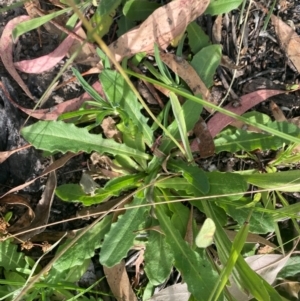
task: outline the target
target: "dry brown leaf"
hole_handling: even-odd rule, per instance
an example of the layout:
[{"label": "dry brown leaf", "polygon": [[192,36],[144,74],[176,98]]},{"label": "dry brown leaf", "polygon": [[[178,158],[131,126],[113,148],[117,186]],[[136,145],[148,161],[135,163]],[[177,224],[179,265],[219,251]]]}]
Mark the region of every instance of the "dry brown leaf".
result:
[{"label": "dry brown leaf", "polygon": [[[99,62],[99,57],[96,52],[95,47],[94,47],[89,43],[84,43],[78,40],[74,40],[73,43],[68,52],[70,56],[79,49],[80,49],[74,61],[76,63],[93,66],[94,65],[98,62]],[[84,30],[80,27],[76,32],[78,36],[79,36],[83,39],[81,40],[86,40],[87,38]]]},{"label": "dry brown leaf", "polygon": [[104,118],[101,124],[101,126],[106,137],[109,138],[113,138],[116,142],[121,143],[122,143],[122,135],[120,131],[116,128],[116,123],[112,117],[108,116],[109,117]]},{"label": "dry brown leaf", "polygon": [[[257,234],[248,233],[246,240],[247,243],[258,243],[269,246],[270,247],[273,249],[277,249],[277,246],[269,241],[262,237]],[[230,240],[231,241],[233,242],[237,234],[237,232],[235,231],[233,231],[225,229],[223,230],[227,233],[226,234]]]},{"label": "dry brown leaf", "polygon": [[281,109],[277,106],[277,104],[272,101],[270,101],[270,110],[271,110],[275,120],[279,122],[285,121],[287,120]]},{"label": "dry brown leaf", "polygon": [[125,263],[123,259],[120,263],[110,268],[103,266],[105,275],[106,275],[107,279],[107,281],[114,296],[118,301],[137,301],[137,299],[133,291],[125,268]]},{"label": "dry brown leaf", "polygon": [[295,298],[299,300],[298,298],[300,290],[300,283],[295,281],[286,281],[283,283],[279,284],[279,290],[282,289],[282,291],[287,292],[290,296]]},{"label": "dry brown leaf", "polygon": [[8,72],[20,86],[27,95],[32,99],[34,99],[34,98],[26,85],[16,70],[13,63],[13,43],[11,38],[12,32],[12,31],[16,25],[22,22],[30,19],[30,17],[25,15],[14,18],[5,25],[0,41],[0,56],[2,60],[3,64]]},{"label": "dry brown leaf", "polygon": [[[86,92],[80,96],[64,102],[51,108],[47,109],[43,109],[33,110],[25,108],[21,106],[12,99],[9,94],[4,85],[0,81],[0,86],[4,92],[6,96],[13,105],[25,113],[35,118],[43,120],[55,120],[63,113],[78,110],[85,101],[91,99],[91,96]],[[104,95],[101,84],[97,80],[92,86],[100,95]]]},{"label": "dry brown leaf", "polygon": [[213,43],[218,44],[220,44],[222,39],[222,27],[223,15],[221,14],[219,15],[218,15],[214,22],[212,30],[212,35]]},{"label": "dry brown leaf", "polygon": [[[23,234],[17,235],[19,234],[14,235],[19,239],[24,241],[29,239],[33,236],[44,231],[45,227],[49,221],[50,211],[52,204],[56,187],[56,176],[55,171],[51,171],[48,177],[44,192],[35,209],[35,216],[33,220],[29,226],[28,226],[13,232],[20,232]],[[26,231],[26,233],[22,233]]]},{"label": "dry brown leaf", "polygon": [[194,244],[194,240],[193,225],[193,206],[191,206],[189,218],[187,225],[184,241],[185,240],[192,248]]},{"label": "dry brown leaf", "polygon": [[133,287],[135,288],[139,284],[141,271],[141,265],[143,265],[144,261],[144,257],[145,249],[142,248],[139,252],[139,255],[134,264],[135,268],[135,277],[133,283]]},{"label": "dry brown leaf", "polygon": [[279,18],[272,14],[271,19],[273,24],[280,44],[283,50],[284,52],[285,50],[286,55],[291,61],[299,73],[300,71],[300,38],[296,32],[288,25]]},{"label": "dry brown leaf", "polygon": [[[176,55],[169,53],[161,53],[160,56],[161,60],[175,73],[179,75],[186,83],[192,91],[194,95],[201,95],[203,99],[209,101],[210,99],[210,93],[205,85],[191,65],[184,59],[176,57]],[[212,111],[209,107],[205,107],[207,111],[211,112]]]},{"label": "dry brown leaf", "polygon": [[25,188],[34,182],[38,179],[63,166],[73,157],[79,154],[69,153],[71,152],[69,152],[62,157],[55,161],[50,165],[37,177],[25,183],[11,189],[3,195],[0,198],[0,200],[7,195]]},{"label": "dry brown leaf", "polygon": [[195,146],[197,142],[197,147],[192,148],[192,151],[199,151],[201,158],[205,158],[209,157],[213,155],[215,151],[215,147],[213,139],[209,130],[205,122],[201,116],[199,120],[195,125],[193,131],[196,137],[195,142]]},{"label": "dry brown leaf", "polygon": [[35,218],[35,214],[30,205],[27,199],[20,195],[14,194],[10,194],[3,197],[5,198],[0,199],[0,204],[2,205],[23,206],[27,207],[27,211],[17,219],[17,221],[11,226],[8,229],[9,232],[12,233],[15,231],[19,231],[23,229],[25,227],[29,226],[34,218]]},{"label": "dry brown leaf", "polygon": [[125,57],[129,57],[137,53],[145,51],[149,53],[153,51],[154,44],[157,44],[159,48],[164,49],[168,47],[172,40],[184,32],[188,24],[194,20],[204,12],[210,1],[208,0],[175,0],[157,9],[137,28],[123,35],[115,42],[109,46],[110,50],[114,53],[117,61],[121,61]]},{"label": "dry brown leaf", "polygon": [[8,158],[12,155],[17,152],[28,148],[32,146],[33,145],[27,144],[25,145],[24,145],[18,148],[12,150],[0,152],[0,164],[2,163]]}]

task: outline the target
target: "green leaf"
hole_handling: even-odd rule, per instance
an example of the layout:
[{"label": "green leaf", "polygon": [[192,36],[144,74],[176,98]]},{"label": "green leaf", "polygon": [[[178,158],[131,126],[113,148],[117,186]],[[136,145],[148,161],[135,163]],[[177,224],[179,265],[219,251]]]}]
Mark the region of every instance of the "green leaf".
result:
[{"label": "green leaf", "polygon": [[135,124],[140,132],[143,133],[144,139],[148,146],[152,146],[153,142],[153,133],[147,123],[148,119],[141,113],[142,105],[138,101],[135,95],[130,88],[121,75],[115,71],[109,70],[103,70],[99,76],[104,92],[111,103],[116,107],[121,107],[124,113],[126,113],[134,124]]},{"label": "green leaf", "polygon": [[240,175],[244,178],[244,180],[251,184],[259,187],[264,189],[277,190],[288,192],[292,192],[299,191],[300,187],[300,176],[298,170],[289,170],[291,171],[286,171],[274,173],[256,174],[244,174]]},{"label": "green leaf", "polygon": [[189,162],[193,161],[193,156],[190,147],[190,145],[188,137],[186,123],[184,113],[179,101],[178,98],[175,93],[171,92],[170,93],[170,100],[173,112],[178,128],[180,135],[181,140],[184,146],[184,148],[186,152],[186,157]]},{"label": "green leaf", "polygon": [[100,1],[97,9],[96,13],[100,16],[104,15],[109,14],[113,11],[121,4],[122,0],[112,0],[108,1]]},{"label": "green leaf", "polygon": [[250,211],[254,209],[254,210],[249,221],[249,231],[252,233],[264,234],[275,231],[275,227],[274,222],[272,216],[271,216],[264,212],[255,211],[256,207],[262,208],[261,204],[257,204],[255,208],[238,208],[235,206],[220,202],[219,205],[225,210],[227,214],[233,218],[237,222],[239,226],[242,226],[249,215]]},{"label": "green leaf", "polygon": [[146,19],[150,14],[152,14],[154,10],[160,7],[161,6],[157,3],[153,2],[149,2],[148,0],[130,0],[125,3],[125,4],[123,8],[123,12],[126,17],[130,20],[137,21],[142,21]]},{"label": "green leaf", "polygon": [[[182,106],[182,110],[186,124],[186,130],[188,131],[192,130],[195,124],[199,119],[199,116],[202,110],[202,106],[194,102],[188,101],[186,101]],[[162,139],[161,145],[159,146],[159,150],[163,153],[167,155],[175,145],[168,137]],[[180,138],[180,135],[177,123],[178,122],[174,121],[166,128],[169,130],[171,135],[178,139]],[[149,168],[152,169],[152,164],[157,165],[161,164],[162,159],[155,157],[153,159],[153,163],[151,163]]]},{"label": "green leaf", "polygon": [[[257,274],[253,271],[245,261],[241,255],[239,255],[235,266],[233,270],[233,275],[236,282],[239,283],[243,290],[246,290],[255,297],[258,301],[276,301],[282,301],[279,295],[274,288],[265,281]],[[214,208],[210,206],[213,204],[207,201],[203,201],[204,206],[206,215],[214,220],[216,225],[217,230],[215,236],[215,240],[222,264],[224,265],[227,263],[232,245],[217,217],[214,212]]]},{"label": "green leaf", "polygon": [[130,30],[135,26],[135,22],[132,21],[127,18],[123,15],[117,20],[118,29],[117,32],[117,36],[119,37],[124,34]]},{"label": "green leaf", "polygon": [[[285,143],[289,143],[289,141],[280,137],[269,134],[248,132],[244,130],[230,127],[220,133],[214,140],[216,148],[216,153],[223,151],[234,152],[242,150],[251,151],[257,149],[267,150],[270,149],[276,150],[281,147]],[[300,136],[300,129],[295,125],[285,121],[281,122],[273,121],[275,122],[260,123],[266,125],[268,127],[293,136],[298,137]]]},{"label": "green leaf", "polygon": [[[134,239],[137,234],[135,233],[139,228],[139,227],[145,220],[144,214],[149,209],[145,207],[131,209],[126,211],[124,215],[120,216],[119,217],[117,222],[112,224],[111,229],[105,237],[101,250],[100,255],[100,263],[108,267],[112,267],[121,261],[127,254],[127,253],[132,246]],[[131,206],[136,206],[141,204],[145,202],[145,198],[141,196],[139,192],[139,196],[135,196]]]},{"label": "green leaf", "polygon": [[90,134],[85,128],[79,128],[72,124],[68,124],[61,121],[40,121],[32,125],[24,128],[23,128],[21,132],[23,136],[26,140],[34,145],[34,147],[51,152],[59,151],[65,153],[69,151],[74,152],[84,151],[89,153],[93,151],[96,151],[100,153],[107,153],[115,155],[120,154],[128,156],[137,157],[143,159],[150,159],[149,155],[128,147],[126,145],[117,143],[112,139],[103,139],[101,135]]},{"label": "green leaf", "polygon": [[[160,223],[161,228],[164,232],[166,236],[166,240],[170,246],[174,254],[175,261],[175,265],[181,273],[184,280],[187,283],[189,291],[195,296],[201,296],[201,300],[208,300],[210,293],[214,286],[218,278],[218,275],[215,271],[206,255],[205,251],[198,253],[192,250],[181,236],[178,230],[173,227],[168,216],[163,212],[163,206],[156,206],[156,215]],[[219,300],[223,300],[221,297]]]},{"label": "green leaf", "polygon": [[62,9],[46,15],[41,17],[35,18],[21,23],[16,26],[13,31],[12,34],[14,40],[23,34],[37,28],[51,20],[56,17],[69,12],[71,11],[71,8],[65,8],[67,9]]},{"label": "green leaf", "polygon": [[173,213],[171,217],[171,221],[174,227],[180,231],[181,237],[185,237],[186,232],[189,219],[190,215],[190,209],[182,204],[180,203],[168,203],[168,206],[170,210]]},{"label": "green leaf", "polygon": [[[94,30],[97,34],[101,38],[109,32],[110,28],[113,23],[114,19],[110,14],[99,15],[96,10],[90,21],[91,26],[95,29]],[[89,34],[88,36],[91,41],[94,41],[93,37]]]},{"label": "green leaf", "polygon": [[[112,216],[107,216],[87,232],[80,238],[72,248],[69,248],[67,252],[60,257],[54,264],[50,272],[47,276],[47,281],[53,282],[56,278],[61,280],[60,275],[61,273],[74,267],[82,265],[84,261],[93,257],[95,250],[101,246],[101,242],[104,236],[109,230],[111,224]],[[66,245],[70,242],[68,241],[63,244],[60,248],[64,248],[64,245]]]},{"label": "green leaf", "polygon": [[282,278],[285,279],[289,277],[293,277],[299,274],[300,268],[300,257],[298,256],[294,256],[296,257],[290,257],[287,262],[285,266],[278,274],[278,278]]},{"label": "green leaf", "polygon": [[165,236],[160,233],[156,231],[150,231],[147,244],[146,243],[146,248],[144,256],[145,260],[145,271],[149,280],[152,284],[157,286],[161,284],[169,277],[174,259],[173,253],[169,246],[166,242]]},{"label": "green leaf", "polygon": [[108,104],[99,94],[83,77],[80,73],[79,71],[74,68],[72,68],[72,70],[77,79],[85,91],[95,100],[100,104],[105,107],[109,106],[108,105]]},{"label": "green leaf", "polygon": [[215,224],[213,220],[209,218],[207,218],[204,222],[200,230],[195,239],[195,244],[196,242],[197,247],[202,248],[206,248],[212,244],[213,243],[213,239],[216,229],[216,228]]},{"label": "green leaf", "polygon": [[67,184],[59,186],[56,190],[56,195],[61,199],[65,201],[72,202],[80,202],[86,206],[90,206],[94,204],[98,204],[104,201],[113,196],[119,196],[122,191],[128,190],[136,187],[139,185],[139,181],[144,178],[144,174],[141,173],[136,175],[131,175],[121,176],[108,181],[106,185],[102,188],[96,190],[94,195],[87,195],[83,190],[80,185],[74,184]]},{"label": "green leaf", "polygon": [[216,70],[220,63],[222,55],[222,49],[220,45],[211,45],[204,48],[197,53],[196,53],[191,62],[192,67],[193,67],[199,76],[207,87],[211,87],[213,84],[213,78]]},{"label": "green leaf", "polygon": [[17,245],[13,243],[12,242],[12,241],[8,239],[6,240],[1,242],[0,245],[0,267],[2,267],[6,270],[9,271],[13,271],[19,268],[25,267],[26,265],[25,255],[21,252],[17,252]]},{"label": "green leaf", "polygon": [[244,1],[242,0],[211,0],[210,3],[205,12],[205,14],[215,15],[219,15],[221,14],[230,12],[230,11],[235,9]]},{"label": "green leaf", "polygon": [[200,168],[197,166],[189,165],[185,162],[181,160],[169,160],[168,162],[168,166],[172,169],[177,172],[181,172],[182,173],[184,178],[193,186],[195,190],[199,190],[201,192],[199,193],[207,194],[210,188],[208,179],[205,172]]},{"label": "green leaf", "polygon": [[199,25],[194,21],[187,26],[188,39],[188,43],[193,53],[195,54],[201,50],[201,49],[210,45],[211,45],[211,43],[210,39]]}]

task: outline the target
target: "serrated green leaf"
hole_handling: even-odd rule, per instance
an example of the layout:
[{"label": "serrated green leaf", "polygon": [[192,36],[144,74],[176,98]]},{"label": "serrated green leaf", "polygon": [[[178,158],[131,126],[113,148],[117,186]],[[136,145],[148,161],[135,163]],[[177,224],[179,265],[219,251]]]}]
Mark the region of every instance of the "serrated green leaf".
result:
[{"label": "serrated green leaf", "polygon": [[[163,206],[156,206],[156,215],[160,223],[161,229],[165,232],[167,242],[170,246],[173,252],[175,260],[175,265],[179,270],[188,286],[189,291],[195,296],[201,296],[201,300],[209,300],[210,293],[212,290],[219,276],[212,266],[210,261],[207,257],[205,252],[198,253],[192,250],[181,236],[177,229],[173,228],[170,219],[163,211]],[[223,298],[217,300],[223,300]]]},{"label": "serrated green leaf", "polygon": [[25,255],[21,252],[17,252],[17,245],[12,243],[10,240],[5,240],[0,243],[0,267],[2,267],[6,270],[9,271],[13,271],[17,268],[25,267],[26,265]]},{"label": "serrated green leaf", "polygon": [[[54,282],[56,278],[61,280],[60,274],[74,267],[82,264],[86,259],[90,259],[94,254],[95,250],[101,246],[101,241],[105,235],[109,230],[111,223],[112,216],[107,216],[87,232],[77,241],[75,245],[68,249],[68,251],[55,262],[52,268],[47,276],[47,281]],[[70,242],[68,241],[59,248],[62,248]]]},{"label": "serrated green leaf", "polygon": [[201,50],[201,49],[210,45],[211,45],[211,42],[209,37],[198,24],[194,21],[193,22],[189,24],[187,28],[188,38],[188,43],[193,53],[195,54]]},{"label": "serrated green leaf", "polygon": [[288,192],[292,192],[299,191],[300,187],[300,174],[298,170],[292,170],[288,171],[284,171],[275,173],[267,174],[269,173],[261,174],[243,174],[241,175],[244,179],[246,181],[250,184],[257,186],[264,189],[276,190]]},{"label": "serrated green leaf", "polygon": [[[275,230],[274,220],[273,217],[263,212],[256,211],[254,210],[249,221],[249,231],[252,233],[264,234],[272,232],[276,231]],[[233,218],[238,224],[240,226],[242,226],[249,215],[250,211],[254,209],[252,208],[237,208],[236,206],[232,206],[226,203],[221,203],[220,201],[219,205],[225,210],[227,214]],[[262,206],[258,204],[255,206],[262,209]]]},{"label": "serrated green leaf", "polygon": [[69,151],[74,152],[84,151],[89,153],[93,151],[96,151],[100,153],[107,153],[115,155],[120,154],[128,156],[137,157],[143,159],[150,159],[149,155],[128,147],[124,144],[120,144],[111,139],[103,139],[101,135],[90,134],[86,128],[79,128],[72,124],[68,124],[61,121],[40,121],[32,125],[24,128],[23,128],[21,132],[24,138],[29,142],[33,144],[35,148],[53,152],[59,151],[65,153]]},{"label": "serrated green leaf", "polygon": [[193,67],[206,86],[207,87],[211,87],[213,84],[213,78],[216,70],[220,63],[222,55],[222,47],[219,45],[211,45],[204,48],[197,53],[196,53],[191,62],[192,67]]},{"label": "serrated green leaf", "polygon": [[[216,149],[216,153],[223,151],[234,152],[242,150],[251,151],[257,149],[267,150],[270,149],[276,150],[281,147],[285,143],[289,143],[289,141],[280,137],[269,134],[248,132],[241,129],[237,129],[230,127],[219,134],[214,140]],[[300,129],[295,125],[288,122],[279,122],[275,121],[266,123],[268,127],[296,137],[300,136]]]},{"label": "serrated green leaf", "polygon": [[[134,239],[136,235],[135,231],[137,231],[139,227],[145,220],[144,214],[149,209],[145,207],[131,209],[126,211],[124,215],[119,216],[117,223],[112,224],[111,229],[105,237],[101,250],[100,255],[100,263],[108,267],[112,267],[121,261],[127,254],[127,253],[132,246]],[[141,196],[140,192],[140,197],[136,196],[130,206],[136,206],[141,204],[145,202],[145,198]]]},{"label": "serrated green leaf", "polygon": [[159,285],[163,283],[169,276],[171,271],[174,258],[172,251],[169,246],[166,242],[165,236],[155,231],[150,231],[146,248],[144,256],[145,260],[145,271],[150,282],[154,285]]},{"label": "serrated green leaf", "polygon": [[205,12],[205,14],[215,15],[219,15],[221,14],[230,12],[230,11],[235,9],[244,1],[242,0],[211,0],[210,3]]},{"label": "serrated green leaf", "polygon": [[154,10],[160,7],[161,6],[157,3],[153,2],[149,2],[148,0],[130,0],[125,3],[125,4],[123,8],[123,12],[126,17],[130,20],[137,21],[142,21],[146,19],[150,14],[152,14]]}]

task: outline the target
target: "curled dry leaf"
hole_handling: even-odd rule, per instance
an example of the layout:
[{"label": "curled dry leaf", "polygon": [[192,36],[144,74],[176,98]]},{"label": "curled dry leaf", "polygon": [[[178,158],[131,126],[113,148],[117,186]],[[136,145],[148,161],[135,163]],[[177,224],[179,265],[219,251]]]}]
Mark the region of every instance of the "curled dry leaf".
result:
[{"label": "curled dry leaf", "polygon": [[107,281],[115,298],[119,301],[137,301],[137,299],[133,291],[125,268],[125,263],[123,259],[120,263],[110,268],[104,266],[104,272],[107,278]]},{"label": "curled dry leaf", "polygon": [[[75,39],[70,35],[65,38],[55,50],[48,54],[34,59],[19,61],[21,62],[14,62],[14,66],[19,70],[26,73],[33,73],[38,74],[49,70],[52,68],[66,56]],[[79,24],[75,27],[74,32],[77,33],[81,27],[79,26],[82,24]]]},{"label": "curled dry leaf", "polygon": [[271,19],[273,24],[280,44],[283,50],[286,54],[288,58],[293,64],[299,73],[300,71],[300,38],[298,34],[288,25],[279,18],[272,14]]},{"label": "curled dry leaf", "polygon": [[205,158],[209,157],[213,155],[215,151],[215,147],[213,139],[208,129],[207,125],[201,116],[199,120],[195,125],[193,131],[196,137],[195,141],[197,141],[198,145],[198,149],[195,151],[199,151],[201,158]]},{"label": "curled dry leaf", "polygon": [[71,153],[67,153],[62,157],[55,161],[50,165],[37,177],[25,183],[11,189],[3,195],[0,198],[0,200],[6,196],[7,195],[20,190],[23,189],[31,184],[38,179],[63,166],[73,157],[77,155],[78,154]]},{"label": "curled dry leaf", "polygon": [[208,0],[175,0],[157,9],[137,28],[123,35],[108,48],[115,54],[115,57],[119,62],[122,58],[131,56],[139,52],[152,52],[155,43],[162,49],[166,49],[173,40],[185,31],[188,24],[194,20],[204,12],[210,1]]},{"label": "curled dry leaf", "polygon": [[12,150],[0,152],[0,164],[2,163],[8,158],[12,155],[17,152],[25,149],[31,147],[31,145],[29,144],[25,144],[27,145],[24,145],[18,148]]},{"label": "curled dry leaf", "polygon": [[[209,91],[192,66],[184,59],[173,54],[169,53],[161,53],[160,56],[161,60],[175,73],[179,75],[186,83],[192,91],[194,95],[201,95],[203,99],[210,101],[210,93]],[[209,107],[205,108],[210,112],[212,111]]]},{"label": "curled dry leaf", "polygon": [[116,142],[121,143],[122,143],[122,135],[120,131],[116,128],[116,123],[112,117],[108,116],[109,117],[104,118],[101,124],[101,126],[106,137],[109,138],[113,138]]},{"label": "curled dry leaf", "polygon": [[[125,57],[130,57],[140,52],[153,53],[155,43],[161,49],[166,49],[174,39],[184,32],[188,24],[193,21],[204,12],[209,4],[210,0],[175,0],[157,9],[138,27],[126,33],[118,38],[119,39],[108,46],[118,63],[120,61]],[[98,64],[98,66],[91,69],[84,74],[98,73],[103,68],[101,64]]]},{"label": "curled dry leaf", "polygon": [[28,88],[19,75],[14,66],[12,52],[13,54],[13,44],[11,36],[12,35],[12,31],[16,25],[22,22],[30,19],[30,17],[25,15],[23,15],[13,19],[7,23],[3,31],[0,41],[0,56],[5,67],[8,72],[15,80],[20,86],[27,95],[32,99],[34,98]]},{"label": "curled dry leaf", "polygon": [[27,199],[20,195],[14,194],[10,194],[0,199],[0,204],[3,205],[20,206],[24,206],[28,209],[27,210],[22,216],[18,217],[17,221],[14,224],[7,229],[11,233],[22,230],[23,228],[29,226],[32,221],[35,217],[35,214],[30,205]]},{"label": "curled dry leaf", "polygon": [[287,120],[284,114],[281,109],[277,106],[277,104],[272,101],[270,101],[270,110],[271,110],[275,120],[281,122],[281,121],[285,121]]},{"label": "curled dry leaf", "polygon": [[51,171],[48,177],[44,192],[35,209],[35,216],[30,225],[29,225],[18,230],[17,232],[21,231],[21,235],[16,235],[17,238],[24,241],[29,239],[35,235],[44,231],[46,225],[47,225],[53,200],[56,187],[56,176],[55,171]]},{"label": "curled dry leaf", "polygon": [[[37,119],[44,120],[55,120],[63,113],[78,110],[86,100],[90,100],[91,96],[86,92],[84,93],[80,96],[64,102],[48,109],[42,109],[34,110],[25,108],[16,103],[10,96],[7,91],[7,97],[13,105],[20,109],[21,110],[25,113]],[[99,94],[103,96],[104,95],[101,84],[97,81],[92,86]]]},{"label": "curled dry leaf", "polygon": [[[84,43],[78,40],[74,39],[73,43],[68,52],[69,55],[71,56],[73,53],[78,52],[74,61],[76,63],[93,66],[94,65],[99,61],[99,58],[96,52],[95,47],[89,43]],[[87,40],[87,37],[85,32],[81,27],[76,30],[76,34],[81,37],[83,41]]]}]

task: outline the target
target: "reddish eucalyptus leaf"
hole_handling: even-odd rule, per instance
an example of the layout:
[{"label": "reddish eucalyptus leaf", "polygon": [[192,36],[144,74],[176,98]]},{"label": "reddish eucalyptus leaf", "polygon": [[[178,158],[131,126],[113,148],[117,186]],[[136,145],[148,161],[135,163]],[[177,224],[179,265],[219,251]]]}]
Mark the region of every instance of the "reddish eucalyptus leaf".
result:
[{"label": "reddish eucalyptus leaf", "polygon": [[13,45],[12,36],[11,38],[12,31],[16,25],[22,22],[30,19],[30,17],[25,15],[23,15],[15,18],[8,22],[5,27],[2,34],[0,41],[0,56],[4,65],[8,72],[15,80],[20,86],[27,95],[32,99],[34,98],[26,85],[23,81],[20,76],[17,72],[14,66],[12,53],[13,49]]},{"label": "reddish eucalyptus leaf", "polygon": [[[20,61],[14,63],[15,68],[23,72],[28,73],[33,73],[38,74],[49,70],[52,68],[60,61],[66,56],[75,39],[69,34],[55,50],[48,54],[34,59]],[[80,22],[75,28],[74,31],[76,33],[79,31],[81,24]]]},{"label": "reddish eucalyptus leaf", "polygon": [[[63,113],[78,110],[85,101],[91,99],[91,96],[87,93],[86,92],[77,98],[74,98],[70,100],[68,100],[60,104],[48,109],[42,109],[34,110],[25,108],[16,103],[10,96],[8,92],[5,90],[7,97],[11,102],[12,104],[21,110],[25,113],[37,119],[44,120],[55,120]],[[92,86],[99,94],[103,96],[103,92],[101,84],[99,82],[95,82]]]},{"label": "reddish eucalyptus leaf", "polygon": [[[235,107],[231,104],[227,105],[223,108],[234,113],[238,115],[241,115],[253,107],[271,97],[280,94],[288,92],[284,90],[270,90],[266,89],[264,90],[259,90],[245,95],[240,98],[240,107]],[[208,121],[207,125],[212,137],[214,137],[223,129],[227,126],[231,124],[235,119],[223,114],[218,112]],[[195,139],[191,144],[191,151],[198,151],[198,143]]]}]

